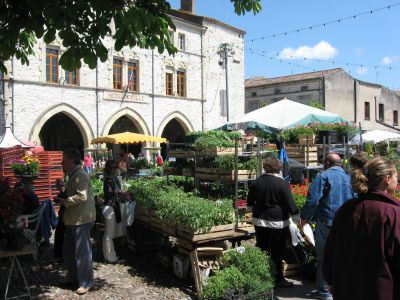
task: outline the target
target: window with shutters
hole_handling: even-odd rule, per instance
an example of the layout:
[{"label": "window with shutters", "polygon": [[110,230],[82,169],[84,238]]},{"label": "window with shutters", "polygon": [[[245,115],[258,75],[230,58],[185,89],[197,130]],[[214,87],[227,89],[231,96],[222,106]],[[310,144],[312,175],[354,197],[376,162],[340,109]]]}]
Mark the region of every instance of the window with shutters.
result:
[{"label": "window with shutters", "polygon": [[58,83],[59,76],[58,72],[59,66],[59,49],[51,48],[46,48],[46,81],[49,82],[54,83]]},{"label": "window with shutters", "polygon": [[113,63],[113,88],[117,90],[122,90],[123,87],[122,82],[123,79],[122,74],[123,63],[122,59],[120,59],[114,58]]},{"label": "window with shutters", "polygon": [[185,34],[179,33],[178,36],[178,44],[179,50],[185,51]]},{"label": "window with shutters", "polygon": [[384,104],[379,104],[379,121],[384,121]]},{"label": "window with shutters", "polygon": [[79,69],[75,69],[77,70],[71,71],[66,70],[65,73],[65,80],[68,85],[79,85]]},{"label": "window with shutters", "polygon": [[185,72],[183,71],[177,71],[177,95],[181,97],[185,97],[186,95],[186,79]]},{"label": "window with shutters", "polygon": [[174,91],[173,86],[173,73],[167,72],[166,75],[166,95],[174,96],[173,95]]},{"label": "window with shutters", "polygon": [[365,102],[364,105],[364,119],[366,120],[370,120],[370,102]]},{"label": "window with shutters", "polygon": [[128,87],[129,91],[139,92],[139,67],[138,62],[129,62],[128,65]]}]

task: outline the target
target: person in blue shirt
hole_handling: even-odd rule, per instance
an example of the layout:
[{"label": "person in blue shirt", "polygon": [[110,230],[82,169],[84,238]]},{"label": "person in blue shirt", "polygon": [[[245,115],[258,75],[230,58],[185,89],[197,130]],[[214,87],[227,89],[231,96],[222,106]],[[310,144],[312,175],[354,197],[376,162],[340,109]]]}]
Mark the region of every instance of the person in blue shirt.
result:
[{"label": "person in blue shirt", "polygon": [[317,269],[317,290],[310,294],[317,299],[330,300],[333,296],[329,293],[327,283],[323,280],[322,267],[325,244],[332,225],[335,214],[342,204],[355,197],[350,184],[350,176],[345,172],[341,166],[342,161],[339,155],[335,153],[329,153],[326,157],[324,163],[324,172],[318,174],[310,186],[305,204],[300,215],[301,220],[300,223],[301,227],[312,221],[316,223],[315,236],[316,243]]}]

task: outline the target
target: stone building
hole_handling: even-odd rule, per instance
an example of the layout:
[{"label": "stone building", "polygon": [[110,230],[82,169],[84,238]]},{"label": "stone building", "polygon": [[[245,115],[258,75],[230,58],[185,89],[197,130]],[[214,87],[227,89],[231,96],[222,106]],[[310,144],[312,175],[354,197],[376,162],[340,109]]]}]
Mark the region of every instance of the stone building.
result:
[{"label": "stone building", "polygon": [[324,107],[327,111],[339,114],[344,118],[357,123],[361,122],[363,130],[383,129],[393,131],[400,131],[398,120],[398,113],[400,109],[400,93],[389,89],[381,85],[362,81],[354,78],[340,68],[280,77],[272,78],[257,77],[245,80],[245,92],[246,112],[251,111],[263,106],[280,100],[285,97],[291,100],[310,105],[313,104],[318,104]]},{"label": "stone building", "polygon": [[[60,39],[49,45],[39,39],[35,46],[35,55],[29,56],[30,66],[24,66],[14,59],[6,62],[8,74],[1,74],[0,94],[2,113],[0,120],[4,128],[5,118],[18,139],[36,142],[49,150],[60,150],[68,147],[89,148],[91,139],[98,136],[127,131],[165,137],[172,142],[182,141],[185,132],[213,128],[222,125],[227,119],[227,103],[225,95],[225,66],[221,64],[221,43],[227,43],[243,49],[243,39],[245,32],[214,19],[195,15],[193,9],[194,1],[182,0],[182,10],[173,10],[172,17],[176,28],[175,32],[171,31],[170,36],[178,50],[177,55],[160,54],[156,50],[124,47],[119,53],[113,49],[114,42],[111,36],[107,36],[104,41],[109,51],[109,59],[104,63],[99,62],[97,68],[93,70],[83,63],[81,69],[71,72],[63,70],[58,64],[58,60],[64,49]],[[244,114],[244,58],[243,51],[237,50],[234,55],[228,58],[229,84],[230,93],[229,100],[230,116]],[[128,151],[138,153],[140,149],[140,147],[131,147]]]}]

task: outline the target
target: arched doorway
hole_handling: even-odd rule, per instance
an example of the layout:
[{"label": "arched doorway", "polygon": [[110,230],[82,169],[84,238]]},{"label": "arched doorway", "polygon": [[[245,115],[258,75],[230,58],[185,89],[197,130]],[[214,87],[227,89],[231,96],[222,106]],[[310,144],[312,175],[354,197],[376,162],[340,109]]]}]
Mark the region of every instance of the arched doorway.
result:
[{"label": "arched doorway", "polygon": [[[115,122],[111,127],[108,134],[112,134],[125,132],[127,131],[136,133],[140,133],[140,131],[133,121],[129,118],[127,116],[123,116],[119,118]],[[136,158],[141,151],[142,145],[140,144],[117,145],[110,145],[112,144],[106,146],[114,151],[112,152],[118,155],[121,151],[122,150],[126,153],[132,153]],[[113,156],[116,160],[118,157]]]},{"label": "arched doorway", "polygon": [[[181,143],[185,142],[185,138],[186,132],[182,125],[175,118],[171,120],[170,120],[164,128],[161,135],[162,137],[167,139],[170,143]],[[166,144],[164,143],[162,144],[161,145],[161,154],[165,159],[166,155]]]},{"label": "arched doorway", "polygon": [[55,151],[62,151],[69,148],[75,148],[79,150],[83,154],[84,144],[84,140],[81,132],[79,128],[75,122],[67,115],[63,113],[57,113],[47,120],[42,127],[39,133],[39,136],[41,144],[46,150]]}]

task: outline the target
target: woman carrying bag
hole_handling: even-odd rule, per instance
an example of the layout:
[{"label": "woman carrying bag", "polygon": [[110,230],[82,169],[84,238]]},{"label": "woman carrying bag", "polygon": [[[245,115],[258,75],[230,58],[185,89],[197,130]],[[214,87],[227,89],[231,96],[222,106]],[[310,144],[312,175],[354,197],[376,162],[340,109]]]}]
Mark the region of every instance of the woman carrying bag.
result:
[{"label": "woman carrying bag", "polygon": [[132,200],[132,195],[121,190],[121,184],[119,178],[119,166],[117,162],[113,160],[108,160],[105,165],[104,172],[104,184],[103,186],[105,202],[104,203],[103,214],[105,221],[105,232],[103,238],[103,252],[104,258],[107,262],[114,263],[118,260],[114,247],[113,239],[126,235],[126,226],[131,225],[133,221],[134,203]]}]

